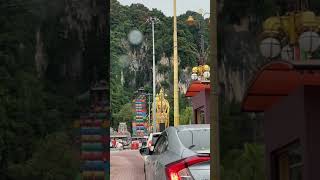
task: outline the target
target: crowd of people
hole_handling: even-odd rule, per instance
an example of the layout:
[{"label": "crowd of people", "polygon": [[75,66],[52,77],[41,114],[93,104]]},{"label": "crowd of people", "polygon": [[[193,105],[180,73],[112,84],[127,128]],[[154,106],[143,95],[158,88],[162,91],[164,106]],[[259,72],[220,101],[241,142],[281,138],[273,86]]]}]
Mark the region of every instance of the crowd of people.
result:
[{"label": "crowd of people", "polygon": [[122,139],[114,139],[116,138],[112,139],[112,141],[110,143],[110,147],[112,148],[123,149],[123,143]]}]

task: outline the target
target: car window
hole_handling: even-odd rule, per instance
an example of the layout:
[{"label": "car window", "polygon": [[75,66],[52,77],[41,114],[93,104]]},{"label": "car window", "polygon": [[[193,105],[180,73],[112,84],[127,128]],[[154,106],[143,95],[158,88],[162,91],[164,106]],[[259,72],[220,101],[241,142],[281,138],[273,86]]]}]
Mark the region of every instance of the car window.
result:
[{"label": "car window", "polygon": [[154,154],[157,155],[162,153],[166,151],[168,144],[168,142],[165,134],[163,135],[161,135],[158,139],[155,145]]},{"label": "car window", "polygon": [[165,137],[162,144],[159,148],[159,152],[160,154],[166,151],[168,146],[168,141],[167,137]]},{"label": "car window", "polygon": [[160,135],[161,134],[155,134],[157,135],[153,135],[152,142],[154,144],[155,144]]},{"label": "car window", "polygon": [[154,150],[154,154],[159,154],[161,145],[162,145],[164,138],[163,136],[160,136],[156,142]]},{"label": "car window", "polygon": [[187,148],[194,151],[209,150],[210,152],[210,129],[199,129],[197,130],[186,130],[180,131],[178,132],[178,136],[182,144]]}]

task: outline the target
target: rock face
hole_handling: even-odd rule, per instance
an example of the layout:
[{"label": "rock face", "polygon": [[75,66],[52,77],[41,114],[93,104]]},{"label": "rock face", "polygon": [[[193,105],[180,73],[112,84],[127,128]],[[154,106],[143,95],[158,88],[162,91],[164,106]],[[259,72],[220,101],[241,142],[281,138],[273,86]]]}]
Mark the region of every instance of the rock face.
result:
[{"label": "rock face", "polygon": [[[123,65],[123,70],[129,72],[130,77],[125,77],[125,78],[130,86],[131,87],[142,87],[144,83],[143,82],[147,81],[147,77],[151,76],[152,70],[152,64],[150,64],[151,60],[147,58],[147,52],[149,49],[148,43],[147,42],[143,42],[141,46],[138,48],[131,46],[128,40],[126,39],[122,39],[121,43],[121,47],[127,52],[126,56],[126,60],[125,60],[127,64]],[[139,77],[140,79],[136,78]]]},{"label": "rock face", "polygon": [[41,77],[44,73],[46,71],[47,65],[47,60],[44,47],[44,44],[41,31],[39,30],[37,30],[36,35],[36,43],[35,59],[35,64],[38,75],[38,77]]},{"label": "rock face", "polygon": [[[161,66],[169,70],[165,71],[161,71],[157,70],[156,75],[156,82],[158,87],[163,86],[161,85],[165,82],[168,82],[172,84],[173,83],[168,81],[171,81],[173,79],[172,75],[174,75],[170,72],[173,71],[173,60],[172,56],[171,58],[168,57],[164,54],[162,54],[159,64]],[[191,80],[190,78],[191,74],[190,68],[184,68],[186,69],[181,69],[179,75],[179,81],[178,86],[181,94],[185,94]],[[171,86],[169,86],[168,89],[171,92],[173,92],[173,85]]]},{"label": "rock face", "polygon": [[227,102],[241,102],[248,84],[259,66],[265,62],[265,60],[260,54],[258,45],[257,36],[249,31],[247,19],[242,19],[240,25],[231,25],[226,26],[223,30],[222,46],[220,50],[221,55],[219,59],[219,76],[221,88],[224,94],[224,97]]},{"label": "rock face", "polygon": [[[47,12],[49,17],[55,17],[50,19],[45,19],[44,22],[36,33],[36,43],[35,64],[39,76],[43,76],[47,71],[53,68],[58,76],[66,79],[75,80],[85,77],[92,80],[104,72],[99,72],[101,68],[95,66],[92,64],[102,65],[107,63],[106,58],[105,48],[107,48],[108,30],[108,23],[106,15],[107,9],[105,0],[66,0],[64,1],[59,1],[59,7],[55,7],[60,11],[50,13],[51,11]],[[46,24],[49,24],[58,29],[59,32],[50,33]],[[53,47],[52,39],[60,44],[61,47]]]},{"label": "rock face", "polygon": [[[259,66],[265,62],[265,59],[260,54],[258,45],[257,36],[251,33],[246,26],[230,25],[224,29],[223,41],[221,51],[221,55],[219,59],[219,76],[221,88],[224,92],[224,97],[227,102],[241,102],[242,99],[248,84],[254,73]],[[147,81],[149,76],[152,76],[152,69],[148,69],[148,67],[152,67],[152,64],[149,64],[150,60],[148,61],[145,49],[149,49],[145,47],[139,50],[136,50],[128,48],[127,50],[130,61],[129,68],[135,75],[128,79],[133,87],[136,85],[136,78],[139,73],[145,73],[144,78],[143,79]],[[157,87],[159,87],[166,82],[170,84],[172,80],[172,57],[168,57],[163,53],[158,64],[157,63],[156,80]],[[179,85],[180,91],[183,95],[186,91],[190,82],[191,67],[183,69],[179,71]],[[171,91],[173,90],[173,86],[169,86],[167,90]],[[167,70],[160,70],[159,68]]]}]

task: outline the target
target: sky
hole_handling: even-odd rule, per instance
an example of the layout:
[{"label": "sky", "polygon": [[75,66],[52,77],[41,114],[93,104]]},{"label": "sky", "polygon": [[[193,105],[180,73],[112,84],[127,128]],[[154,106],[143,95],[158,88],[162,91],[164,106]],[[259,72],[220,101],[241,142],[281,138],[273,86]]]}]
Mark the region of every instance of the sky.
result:
[{"label": "sky", "polygon": [[[143,4],[150,9],[155,8],[161,11],[167,16],[172,16],[173,14],[173,0],[117,0],[123,5],[130,5],[133,3],[138,3]],[[189,10],[197,12],[201,9],[202,9],[204,13],[209,13],[210,11],[210,0],[177,0],[177,15],[183,14],[187,11]],[[208,15],[204,16],[208,18]]]}]

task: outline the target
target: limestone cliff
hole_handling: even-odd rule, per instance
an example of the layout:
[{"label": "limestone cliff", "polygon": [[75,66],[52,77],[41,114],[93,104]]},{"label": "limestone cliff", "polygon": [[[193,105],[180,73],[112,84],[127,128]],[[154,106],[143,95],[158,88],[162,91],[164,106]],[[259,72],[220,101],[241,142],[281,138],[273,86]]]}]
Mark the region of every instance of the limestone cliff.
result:
[{"label": "limestone cliff", "polygon": [[[56,5],[52,6],[48,5],[43,7],[46,12],[46,16],[44,18],[35,34],[36,38],[35,63],[38,74],[41,76],[52,73],[56,74],[57,78],[69,79],[72,80],[87,79],[87,81],[91,81],[102,77],[101,74],[105,74],[104,70],[100,67],[107,63],[106,51],[108,40],[107,42],[108,19],[106,15],[107,9],[105,0],[59,0]],[[99,62],[101,66],[98,68]]]}]

